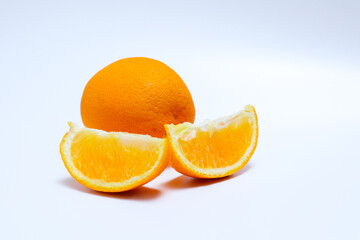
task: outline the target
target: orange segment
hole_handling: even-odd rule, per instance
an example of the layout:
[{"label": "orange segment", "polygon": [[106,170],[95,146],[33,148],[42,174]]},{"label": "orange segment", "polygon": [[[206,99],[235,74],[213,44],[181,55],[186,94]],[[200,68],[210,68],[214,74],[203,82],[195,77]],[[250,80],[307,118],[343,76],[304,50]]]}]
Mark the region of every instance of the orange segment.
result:
[{"label": "orange segment", "polygon": [[256,113],[253,106],[247,105],[245,109],[233,115],[202,124],[203,125],[197,126],[189,123],[185,123],[177,125],[170,124],[165,126],[168,138],[171,145],[172,157],[169,164],[179,172],[189,176],[201,178],[216,178],[231,175],[243,167],[248,162],[256,147],[258,135],[258,125]]},{"label": "orange segment", "polygon": [[129,190],[144,184],[158,176],[164,170],[168,163],[168,145],[166,140],[145,135],[125,133],[123,132],[108,132],[86,128],[81,128],[70,122],[70,131],[65,135],[60,145],[60,152],[65,165],[71,175],[79,182],[89,188],[100,191],[109,192],[119,192]]}]

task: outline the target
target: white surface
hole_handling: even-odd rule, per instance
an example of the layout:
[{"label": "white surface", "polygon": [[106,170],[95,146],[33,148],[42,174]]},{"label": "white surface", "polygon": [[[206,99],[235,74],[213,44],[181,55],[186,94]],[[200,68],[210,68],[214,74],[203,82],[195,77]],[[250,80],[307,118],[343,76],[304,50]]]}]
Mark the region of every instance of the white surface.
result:
[{"label": "white surface", "polygon": [[[38,2],[30,1],[7,3],[0,2],[0,60],[1,154],[0,239],[273,239],[360,239],[359,148],[360,32],[359,1],[201,1],[162,2],[98,1],[50,1]],[[118,59],[132,56],[145,56],[161,60],[177,71],[187,84],[193,96],[197,111],[196,122],[229,114],[251,102],[257,109],[260,127],[259,145],[247,167],[228,179],[205,181],[189,179],[168,168],[158,179],[135,191],[119,194],[101,194],[86,189],[71,178],[62,163],[58,149],[61,138],[67,130],[67,121],[81,122],[79,105],[83,89],[87,81],[101,68]]]}]

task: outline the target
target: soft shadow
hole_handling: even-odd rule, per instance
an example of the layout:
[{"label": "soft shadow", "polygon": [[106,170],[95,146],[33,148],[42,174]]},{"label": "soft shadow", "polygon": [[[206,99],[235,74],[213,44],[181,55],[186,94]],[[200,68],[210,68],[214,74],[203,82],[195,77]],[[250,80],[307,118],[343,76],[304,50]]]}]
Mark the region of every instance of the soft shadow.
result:
[{"label": "soft shadow", "polygon": [[219,183],[239,176],[243,174],[251,168],[251,164],[247,164],[247,165],[233,175],[226,177],[214,179],[198,179],[181,175],[181,176],[175,178],[169,181],[164,183],[163,186],[170,189],[180,189],[191,188],[202,187]]},{"label": "soft shadow", "polygon": [[79,183],[74,179],[70,177],[69,177],[59,181],[60,184],[71,189],[85,193],[99,196],[103,197],[120,199],[129,200],[142,201],[153,200],[157,198],[162,194],[159,190],[142,186],[135,189],[124,192],[116,193],[108,193],[95,191],[88,188],[87,188]]}]

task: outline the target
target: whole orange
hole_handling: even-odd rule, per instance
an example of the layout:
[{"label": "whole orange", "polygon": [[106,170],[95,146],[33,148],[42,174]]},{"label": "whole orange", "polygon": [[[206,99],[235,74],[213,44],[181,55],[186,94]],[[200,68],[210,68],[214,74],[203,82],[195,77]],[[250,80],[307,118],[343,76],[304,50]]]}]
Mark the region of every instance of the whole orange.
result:
[{"label": "whole orange", "polygon": [[89,128],[93,128],[108,131],[119,131],[142,134],[148,134],[155,137],[163,137],[165,133],[164,124],[188,122],[193,123],[195,116],[195,107],[190,93],[186,85],[177,73],[162,62],[153,59],[142,57],[133,57],[119,60],[109,65],[94,75],[87,84],[84,90],[81,102],[81,114],[84,125]]}]

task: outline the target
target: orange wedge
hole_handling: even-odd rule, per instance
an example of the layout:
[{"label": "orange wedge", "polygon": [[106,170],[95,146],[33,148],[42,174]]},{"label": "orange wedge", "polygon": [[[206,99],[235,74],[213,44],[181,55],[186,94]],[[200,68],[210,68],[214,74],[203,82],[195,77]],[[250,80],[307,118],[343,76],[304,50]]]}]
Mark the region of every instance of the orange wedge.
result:
[{"label": "orange wedge", "polygon": [[198,178],[218,178],[227,176],[234,173],[246,165],[254,152],[257,144],[258,134],[258,124],[256,112],[253,106],[249,105],[241,111],[233,115],[202,124],[198,126],[188,123],[184,123],[176,125],[170,124],[165,126],[167,136],[171,146],[171,154],[170,165],[179,172],[185,175]]},{"label": "orange wedge", "polygon": [[166,140],[145,135],[125,133],[123,132],[108,132],[86,128],[81,128],[72,123],[69,123],[70,129],[65,135],[60,145],[60,152],[65,166],[69,172],[77,181],[85,186],[94,190],[106,192],[120,192],[132,189],[142,185],[150,181],[156,177],[165,169],[168,164],[168,144]]}]

